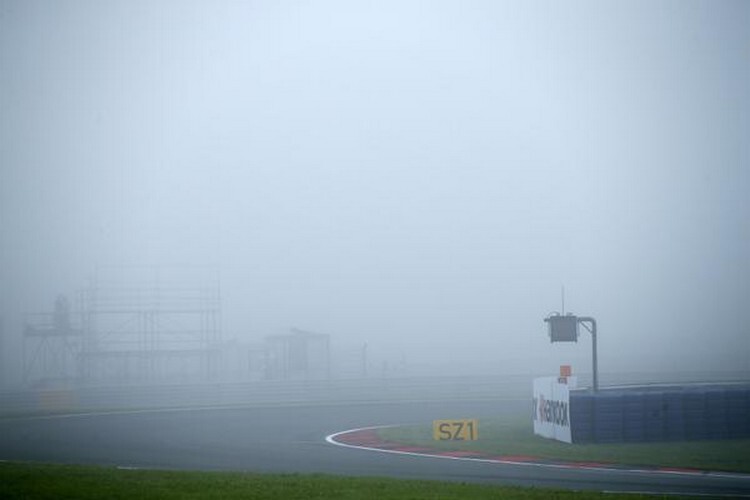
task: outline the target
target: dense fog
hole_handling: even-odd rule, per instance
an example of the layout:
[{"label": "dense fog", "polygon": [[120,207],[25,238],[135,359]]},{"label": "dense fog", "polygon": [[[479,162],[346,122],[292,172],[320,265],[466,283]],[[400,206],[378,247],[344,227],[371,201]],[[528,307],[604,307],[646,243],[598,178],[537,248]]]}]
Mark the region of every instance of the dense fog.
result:
[{"label": "dense fog", "polygon": [[423,373],[554,373],[560,363],[570,363],[578,373],[590,370],[590,336],[584,331],[578,344],[550,344],[543,318],[560,310],[564,286],[566,311],[598,320],[600,371],[750,371],[750,153],[750,3],[739,1],[524,2],[444,1],[426,2],[0,1],[0,307],[3,386],[19,384],[25,315],[51,311],[58,294],[73,296],[102,268],[211,268],[220,281],[222,340],[251,344],[294,327],[329,335],[336,349],[366,349],[373,367],[419,366]]}]

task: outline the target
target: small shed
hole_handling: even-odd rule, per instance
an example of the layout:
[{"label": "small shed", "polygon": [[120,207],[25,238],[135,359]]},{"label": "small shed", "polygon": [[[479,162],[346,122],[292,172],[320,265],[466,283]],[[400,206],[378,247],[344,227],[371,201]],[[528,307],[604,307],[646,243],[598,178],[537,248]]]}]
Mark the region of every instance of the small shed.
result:
[{"label": "small shed", "polygon": [[320,380],[330,378],[330,335],[317,333],[292,328],[288,334],[271,335],[265,338],[266,351],[265,374],[266,379],[277,380]]}]

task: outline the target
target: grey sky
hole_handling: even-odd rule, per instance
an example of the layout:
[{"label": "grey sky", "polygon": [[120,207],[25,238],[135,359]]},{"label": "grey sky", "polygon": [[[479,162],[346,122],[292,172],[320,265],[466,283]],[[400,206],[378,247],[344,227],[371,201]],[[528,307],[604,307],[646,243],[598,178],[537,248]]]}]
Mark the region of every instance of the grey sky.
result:
[{"label": "grey sky", "polygon": [[514,359],[548,364],[566,356],[586,366],[586,346],[549,346],[541,318],[559,308],[560,285],[567,286],[569,311],[596,316],[600,323],[602,368],[750,368],[750,332],[745,314],[750,301],[750,3],[741,1],[615,2],[151,2],[1,1],[0,6],[0,312],[12,326],[24,311],[48,309],[56,295],[80,288],[97,265],[210,265],[221,269],[225,336],[253,340],[292,324],[370,345],[389,356],[460,361]]}]

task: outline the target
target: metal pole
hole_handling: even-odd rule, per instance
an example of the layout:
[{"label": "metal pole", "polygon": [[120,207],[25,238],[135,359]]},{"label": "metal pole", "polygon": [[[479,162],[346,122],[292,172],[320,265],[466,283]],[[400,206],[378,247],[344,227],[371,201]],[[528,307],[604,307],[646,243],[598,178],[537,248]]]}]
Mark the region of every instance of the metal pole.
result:
[{"label": "metal pole", "polygon": [[598,380],[598,370],[597,347],[597,328],[596,321],[591,317],[592,329],[592,353],[593,375],[593,388],[594,392],[597,392],[599,387]]},{"label": "metal pole", "polygon": [[592,337],[592,356],[593,378],[593,391],[597,392],[599,387],[598,380],[598,370],[597,347],[597,327],[596,320],[592,317],[580,317],[578,322],[590,322],[592,326],[590,330]]}]

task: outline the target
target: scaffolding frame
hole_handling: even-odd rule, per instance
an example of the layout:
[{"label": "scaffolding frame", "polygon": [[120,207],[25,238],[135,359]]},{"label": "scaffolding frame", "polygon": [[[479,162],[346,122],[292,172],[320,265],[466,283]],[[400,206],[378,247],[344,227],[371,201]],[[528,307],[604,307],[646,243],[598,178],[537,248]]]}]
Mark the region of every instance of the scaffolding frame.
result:
[{"label": "scaffolding frame", "polygon": [[221,342],[221,296],[218,272],[208,268],[151,268],[99,268],[86,287],[78,293],[76,315],[79,325],[59,328],[59,312],[36,315],[36,320],[27,321],[24,345],[25,382],[42,379],[72,379],[81,384],[122,384],[164,382],[183,382],[214,380],[217,376]]}]

